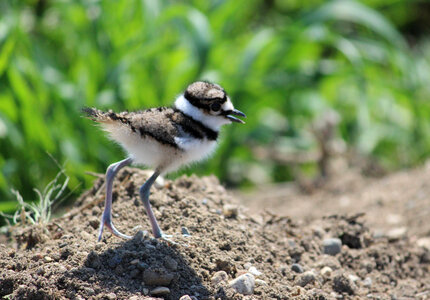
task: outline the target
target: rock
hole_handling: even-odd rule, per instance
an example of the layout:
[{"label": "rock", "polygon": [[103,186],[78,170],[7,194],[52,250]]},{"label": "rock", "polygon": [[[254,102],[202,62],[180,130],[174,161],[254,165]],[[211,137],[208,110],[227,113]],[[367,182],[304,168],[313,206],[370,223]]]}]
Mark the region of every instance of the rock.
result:
[{"label": "rock", "polygon": [[313,271],[307,271],[300,275],[300,276],[297,282],[298,285],[302,287],[304,287],[308,284],[314,282],[316,279],[316,277]]},{"label": "rock", "polygon": [[363,281],[363,283],[362,283],[364,287],[370,288],[372,284],[372,279],[370,277],[366,277]]},{"label": "rock", "polygon": [[[85,287],[84,289],[85,293],[89,295],[90,296],[96,295],[95,294],[95,293],[94,289],[93,289],[89,287]],[[116,298],[116,295],[115,296]]]},{"label": "rock", "polygon": [[360,279],[359,277],[353,274],[349,274],[348,277],[353,283],[355,283],[359,281]]},{"label": "rock", "polygon": [[324,254],[335,255],[341,252],[342,245],[342,241],[340,239],[336,238],[330,238],[323,240],[323,250]]},{"label": "rock", "polygon": [[151,295],[154,296],[159,296],[166,295],[170,294],[170,289],[166,287],[157,287],[153,289],[150,292]]},{"label": "rock", "polygon": [[194,296],[184,295],[178,300],[198,300],[198,298]]},{"label": "rock", "polygon": [[425,237],[418,239],[416,242],[417,245],[424,248],[428,250],[430,250],[430,237]]},{"label": "rock", "polygon": [[257,277],[262,275],[262,272],[258,271],[258,269],[256,267],[252,266],[248,269],[248,272]]},{"label": "rock", "polygon": [[167,286],[170,284],[174,277],[174,275],[170,273],[166,272],[166,270],[159,269],[155,270],[149,269],[145,269],[143,273],[142,278],[146,285],[161,286]]},{"label": "rock", "polygon": [[268,285],[266,281],[259,279],[255,279],[255,284],[258,286],[266,286]]},{"label": "rock", "polygon": [[352,281],[349,278],[342,274],[335,276],[333,280],[333,288],[336,292],[341,293],[346,293],[350,295],[356,294],[355,293],[356,287]]},{"label": "rock", "polygon": [[53,261],[53,259],[51,257],[47,256],[44,257],[44,262],[48,263]]},{"label": "rock", "polygon": [[109,294],[105,295],[105,299],[106,298],[109,300],[115,300],[117,297],[115,293],[107,293]]},{"label": "rock", "polygon": [[252,295],[254,291],[255,283],[255,279],[253,275],[249,273],[246,273],[236,278],[229,283],[229,286],[235,290],[237,292],[243,295]]},{"label": "rock", "polygon": [[293,271],[300,274],[301,273],[305,272],[304,271],[301,265],[296,263],[294,263],[293,265],[292,263],[291,270]]},{"label": "rock", "polygon": [[406,235],[407,231],[407,228],[405,227],[397,227],[399,228],[394,228],[388,231],[386,235],[389,241],[394,242],[392,241],[396,241],[402,238]]},{"label": "rock", "polygon": [[178,263],[172,258],[171,257],[167,257],[164,262],[164,266],[168,269],[172,271],[176,271],[178,267]]},{"label": "rock", "polygon": [[139,244],[142,243],[147,237],[148,239],[149,235],[148,231],[146,231],[140,230],[136,232],[136,233],[133,237],[132,241]]},{"label": "rock", "polygon": [[227,281],[228,279],[228,274],[224,271],[218,271],[212,276],[211,281],[212,284],[215,285],[219,284],[220,282]]},{"label": "rock", "polygon": [[236,218],[238,215],[238,207],[235,205],[229,204],[225,204],[222,211],[223,215],[227,218]]},{"label": "rock", "polygon": [[333,271],[331,267],[326,266],[321,269],[320,274],[325,278],[330,278]]}]

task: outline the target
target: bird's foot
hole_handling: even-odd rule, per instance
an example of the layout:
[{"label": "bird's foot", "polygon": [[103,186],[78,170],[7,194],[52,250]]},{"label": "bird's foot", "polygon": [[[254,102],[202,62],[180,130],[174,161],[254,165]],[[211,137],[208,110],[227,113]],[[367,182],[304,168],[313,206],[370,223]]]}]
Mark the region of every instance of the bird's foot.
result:
[{"label": "bird's foot", "polygon": [[[188,247],[188,245],[173,241],[172,238],[174,238],[174,235],[165,234],[162,232],[160,232],[158,237],[155,238],[162,240],[171,245],[178,245],[186,247]],[[184,234],[184,231],[182,235],[184,237],[189,237],[192,236],[188,233],[189,234]]]},{"label": "bird's foot", "polygon": [[114,235],[121,238],[126,239],[132,239],[132,236],[126,235],[117,230],[114,226],[110,218],[106,218],[103,216],[101,221],[100,230],[99,228],[98,242],[100,242],[101,241],[104,227],[105,227]]}]

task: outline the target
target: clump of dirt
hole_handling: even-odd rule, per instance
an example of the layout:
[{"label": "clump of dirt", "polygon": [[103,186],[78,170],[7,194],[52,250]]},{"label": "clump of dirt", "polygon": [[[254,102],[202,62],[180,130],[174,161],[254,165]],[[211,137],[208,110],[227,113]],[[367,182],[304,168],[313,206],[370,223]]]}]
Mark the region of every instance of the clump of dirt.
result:
[{"label": "clump of dirt", "polygon": [[[138,195],[138,189],[151,173],[137,169],[126,168],[118,174],[114,184],[113,207],[114,224],[121,231],[135,236],[130,240],[123,240],[106,233],[100,243],[96,242],[99,219],[103,209],[104,189],[104,178],[97,179],[93,188],[84,194],[69,213],[51,222],[46,228],[28,227],[11,228],[9,244],[0,244],[0,296],[15,299],[148,299],[152,298],[181,299],[356,299],[397,299],[402,297],[423,298],[430,296],[430,254],[428,249],[410,243],[407,237],[396,239],[375,236],[363,223],[360,215],[322,217],[302,226],[286,217],[267,212],[248,216],[214,177],[182,177],[174,181],[162,180],[154,185],[150,199],[163,232],[173,235],[173,243],[155,239],[142,230],[151,228]],[[324,254],[326,242],[334,242],[330,254]],[[183,236],[182,231],[191,233],[189,237]]]}]

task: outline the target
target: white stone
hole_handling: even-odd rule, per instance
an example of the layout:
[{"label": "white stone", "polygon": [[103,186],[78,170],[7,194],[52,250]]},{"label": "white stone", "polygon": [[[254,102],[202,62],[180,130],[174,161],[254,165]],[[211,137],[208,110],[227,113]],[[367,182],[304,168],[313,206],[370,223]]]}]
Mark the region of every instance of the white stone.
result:
[{"label": "white stone", "polygon": [[326,266],[321,269],[320,274],[325,278],[330,278],[333,271],[331,267]]},{"label": "white stone", "polygon": [[150,293],[153,296],[157,296],[166,295],[170,294],[170,289],[166,287],[157,287],[153,289],[152,289]]},{"label": "white stone", "polygon": [[430,250],[430,237],[425,237],[418,239],[416,243],[419,246],[425,248],[425,249]]},{"label": "white stone", "polygon": [[229,286],[233,288],[237,292],[243,295],[252,295],[254,291],[255,283],[255,279],[253,275],[249,273],[246,273],[242,275],[231,281],[230,280]]},{"label": "white stone", "polygon": [[252,274],[257,277],[262,275],[262,271],[261,273],[256,267],[252,266],[248,269],[248,272]]}]

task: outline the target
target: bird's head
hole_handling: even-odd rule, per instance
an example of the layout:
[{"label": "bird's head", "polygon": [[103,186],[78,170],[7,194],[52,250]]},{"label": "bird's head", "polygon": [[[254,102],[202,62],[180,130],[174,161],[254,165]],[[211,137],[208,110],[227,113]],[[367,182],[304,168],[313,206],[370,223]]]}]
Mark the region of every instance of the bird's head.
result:
[{"label": "bird's head", "polygon": [[181,111],[215,130],[217,130],[220,126],[234,122],[241,123],[245,123],[244,121],[234,116],[247,117],[244,113],[234,108],[233,104],[224,89],[219,85],[207,82],[198,81],[189,85],[183,94],[176,100],[175,105]]}]

